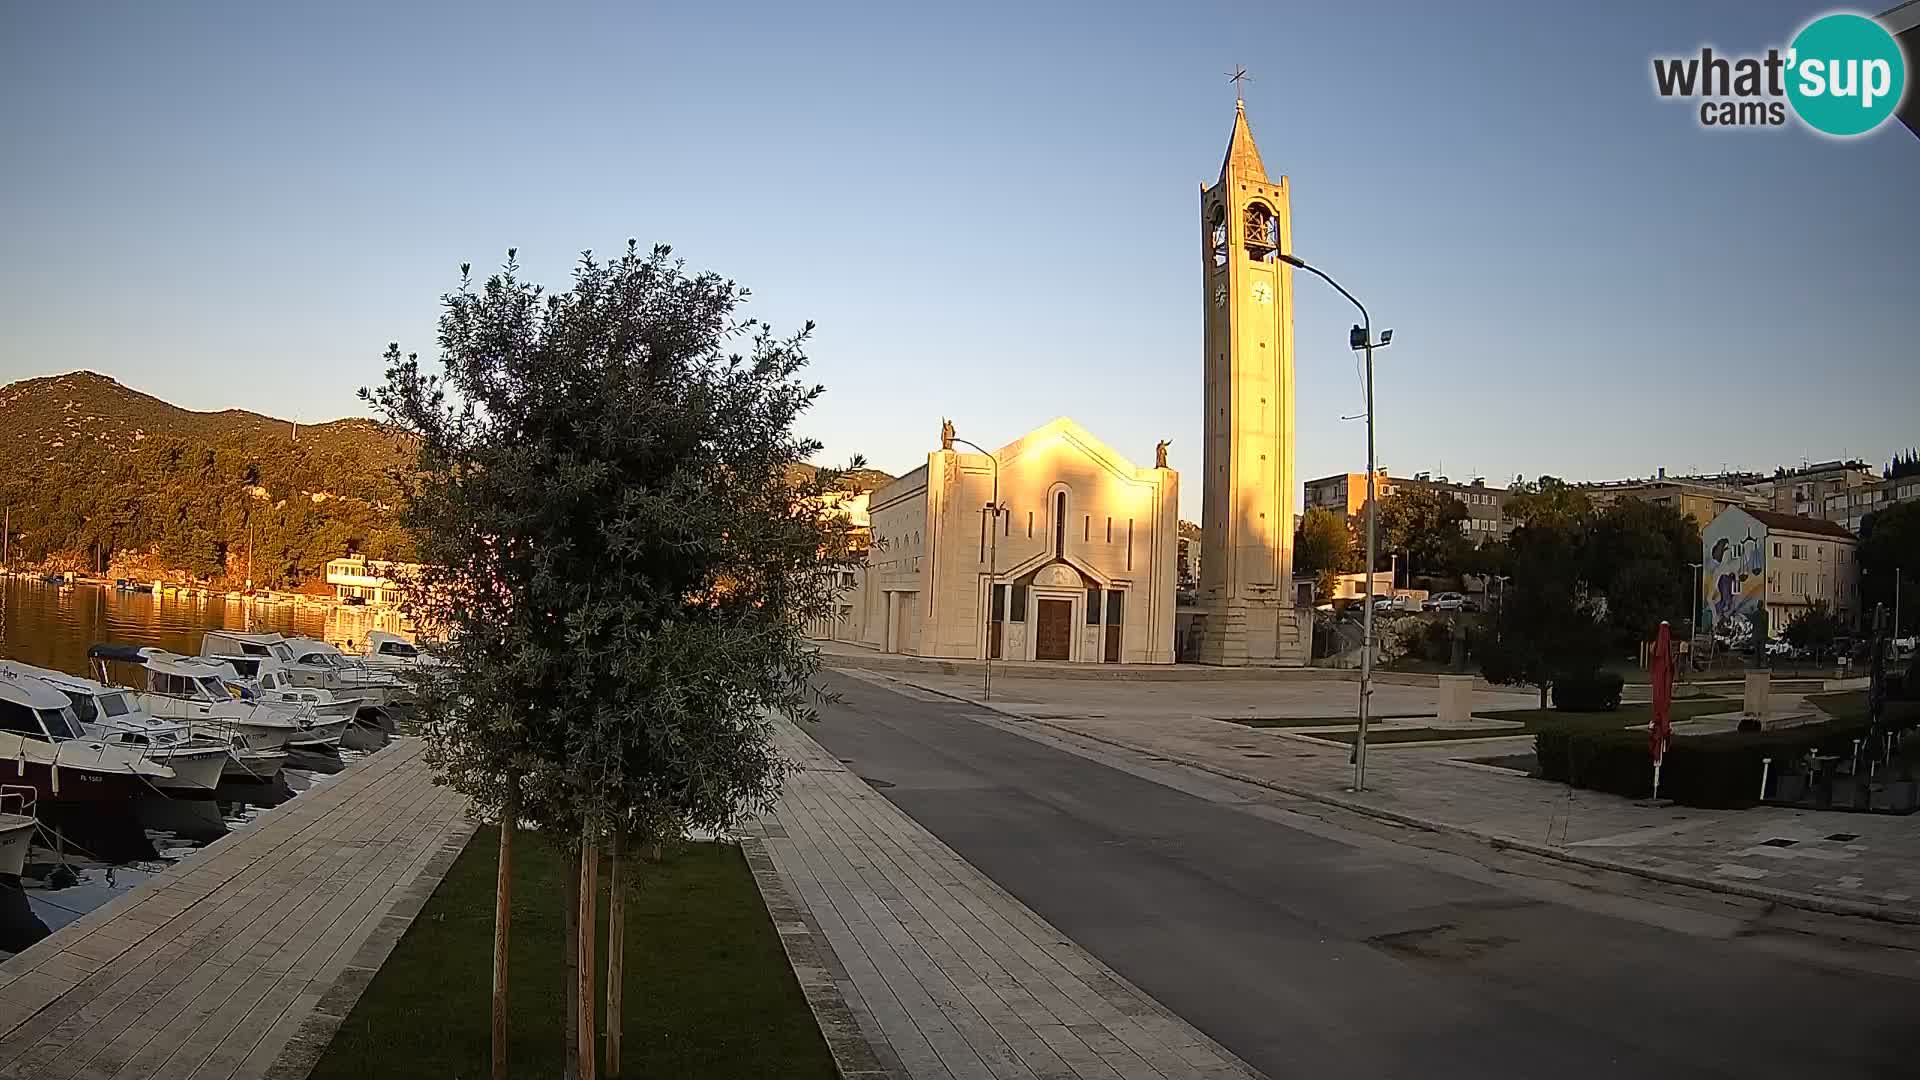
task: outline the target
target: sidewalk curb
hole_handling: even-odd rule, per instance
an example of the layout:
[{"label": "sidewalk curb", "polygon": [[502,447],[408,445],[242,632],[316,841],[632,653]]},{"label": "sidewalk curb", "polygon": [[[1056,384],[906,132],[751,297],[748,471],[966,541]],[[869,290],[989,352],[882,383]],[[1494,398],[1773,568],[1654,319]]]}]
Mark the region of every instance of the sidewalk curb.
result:
[{"label": "sidewalk curb", "polygon": [[1289,785],[1232,770],[1195,758],[1157,750],[1149,750],[1107,736],[1034,719],[985,702],[900,679],[920,690],[986,710],[1022,723],[1043,724],[1053,730],[1136,753],[1145,754],[1230,779],[1398,824],[1482,842],[1497,849],[1510,849],[1540,857],[1708,891],[1739,896],[1827,914],[1866,918],[1889,923],[1920,925],[1920,913],[1889,905],[1833,898],[1654,868],[1420,817],[1302,786]]},{"label": "sidewalk curb", "polygon": [[1115,739],[1075,729],[1055,729],[1122,749],[1150,755],[1240,782],[1315,801],[1398,824],[1482,842],[1497,849],[1511,849],[1549,859],[1636,876],[1666,883],[1740,896],[1828,914],[1867,918],[1890,923],[1920,925],[1920,914],[1892,906],[1825,897],[1664,870],[1580,853],[1563,848],[1432,820],[1307,788],[1283,784],[1231,770],[1197,759],[1157,750],[1149,751]]},{"label": "sidewalk curb", "polygon": [[[1216,682],[1337,682],[1358,683],[1358,669],[1315,667],[1207,667],[1191,664],[1117,666],[1105,664],[1062,663],[1058,666],[1043,666],[1027,662],[996,662],[995,677],[1042,679],[1064,681],[1125,681],[1167,683]],[[907,675],[971,675],[980,673],[984,665],[980,661],[927,659],[901,654],[848,655],[842,652],[820,655],[820,668],[842,672],[851,671]],[[1376,671],[1373,677],[1377,683],[1432,688],[1436,674]],[[1492,691],[1504,690],[1476,677],[1475,690]]]},{"label": "sidewalk curb", "polygon": [[757,821],[737,838],[768,915],[780,938],[791,971],[804,996],[842,1080],[904,1080],[905,1070],[883,1063],[877,1047],[862,1028],[839,986],[846,975],[834,950],[809,913],[796,900],[765,846],[765,821]]}]

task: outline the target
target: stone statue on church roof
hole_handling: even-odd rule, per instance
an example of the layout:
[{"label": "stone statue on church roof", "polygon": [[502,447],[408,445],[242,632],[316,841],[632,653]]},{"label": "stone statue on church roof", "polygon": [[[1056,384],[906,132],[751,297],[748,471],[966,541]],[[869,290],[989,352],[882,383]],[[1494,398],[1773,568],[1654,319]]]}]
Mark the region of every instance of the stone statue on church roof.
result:
[{"label": "stone statue on church roof", "polygon": [[1169,468],[1168,459],[1168,451],[1172,440],[1162,439],[1156,444],[1156,468],[1163,469]]},{"label": "stone statue on church roof", "polygon": [[954,450],[955,428],[950,419],[943,418],[941,428],[941,444],[942,450],[949,451]]}]

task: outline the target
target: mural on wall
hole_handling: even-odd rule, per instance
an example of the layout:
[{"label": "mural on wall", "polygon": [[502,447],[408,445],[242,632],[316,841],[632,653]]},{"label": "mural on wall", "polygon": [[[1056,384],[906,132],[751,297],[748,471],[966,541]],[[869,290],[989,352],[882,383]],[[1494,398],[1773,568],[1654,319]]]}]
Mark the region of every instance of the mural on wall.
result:
[{"label": "mural on wall", "polygon": [[1765,595],[1764,552],[1765,530],[1743,514],[1724,514],[1709,527],[1702,541],[1706,549],[1703,582],[1707,629],[1723,638],[1739,639],[1750,635],[1762,620]]}]

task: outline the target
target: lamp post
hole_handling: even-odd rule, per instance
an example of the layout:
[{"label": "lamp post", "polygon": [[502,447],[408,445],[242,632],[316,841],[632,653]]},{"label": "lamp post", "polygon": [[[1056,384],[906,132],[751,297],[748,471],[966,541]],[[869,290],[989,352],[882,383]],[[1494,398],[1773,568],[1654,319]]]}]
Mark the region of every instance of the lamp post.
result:
[{"label": "lamp post", "polygon": [[1375,426],[1373,349],[1390,345],[1392,330],[1384,330],[1377,342],[1373,338],[1369,313],[1362,303],[1330,276],[1294,255],[1280,252],[1278,259],[1297,269],[1306,271],[1325,281],[1358,309],[1364,321],[1350,330],[1350,348],[1365,351],[1365,397],[1367,425],[1367,531],[1363,621],[1363,649],[1358,729],[1353,755],[1353,790],[1365,791],[1366,744],[1372,687],[1372,666],[1375,647],[1373,599],[1375,566],[1377,557],[1377,506],[1375,450]]},{"label": "lamp post", "polygon": [[1698,620],[1703,604],[1703,594],[1704,590],[1702,577],[1703,563],[1688,563],[1693,572],[1693,596],[1690,606],[1688,654],[1689,661],[1687,667],[1689,671],[1697,669],[1698,660],[1694,652],[1700,640],[1700,629]]},{"label": "lamp post", "polygon": [[972,441],[954,436],[953,441],[970,447],[989,459],[992,478],[992,502],[984,508],[992,511],[989,527],[989,591],[986,604],[986,643],[983,682],[983,698],[991,701],[991,684],[993,641],[992,608],[997,596],[997,538],[999,534],[1001,509],[998,494],[998,472],[997,457]]}]

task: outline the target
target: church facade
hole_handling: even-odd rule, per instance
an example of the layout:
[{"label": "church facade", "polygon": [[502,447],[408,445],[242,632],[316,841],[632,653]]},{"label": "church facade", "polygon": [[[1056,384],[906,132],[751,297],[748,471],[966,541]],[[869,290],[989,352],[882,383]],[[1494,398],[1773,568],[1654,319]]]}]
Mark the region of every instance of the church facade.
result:
[{"label": "church facade", "polygon": [[[950,423],[925,465],[870,494],[871,547],[849,590],[832,636],[888,652],[943,658],[1158,664],[1175,662],[1176,577],[1181,561],[1178,511],[1179,475],[1167,466],[1165,441],[1157,447],[1155,468],[1138,468],[1070,419],[1059,419],[990,454],[960,452]],[[1182,631],[1180,655],[1215,665],[1305,665],[1311,646],[1311,608],[1293,597],[1294,377],[1291,268],[1278,257],[1291,247],[1288,180],[1267,177],[1241,103],[1218,180],[1200,189],[1200,272],[1204,310],[1203,533],[1198,562],[1197,610]]]},{"label": "church facade", "polygon": [[879,651],[940,658],[1060,661],[1078,663],[1172,663],[1178,526],[1178,473],[1165,466],[1163,445],[1155,468],[1137,467],[1070,419],[1060,418],[987,455],[956,450],[950,428],[926,464],[871,493],[868,503],[872,532],[867,561],[857,573],[846,636]]}]

